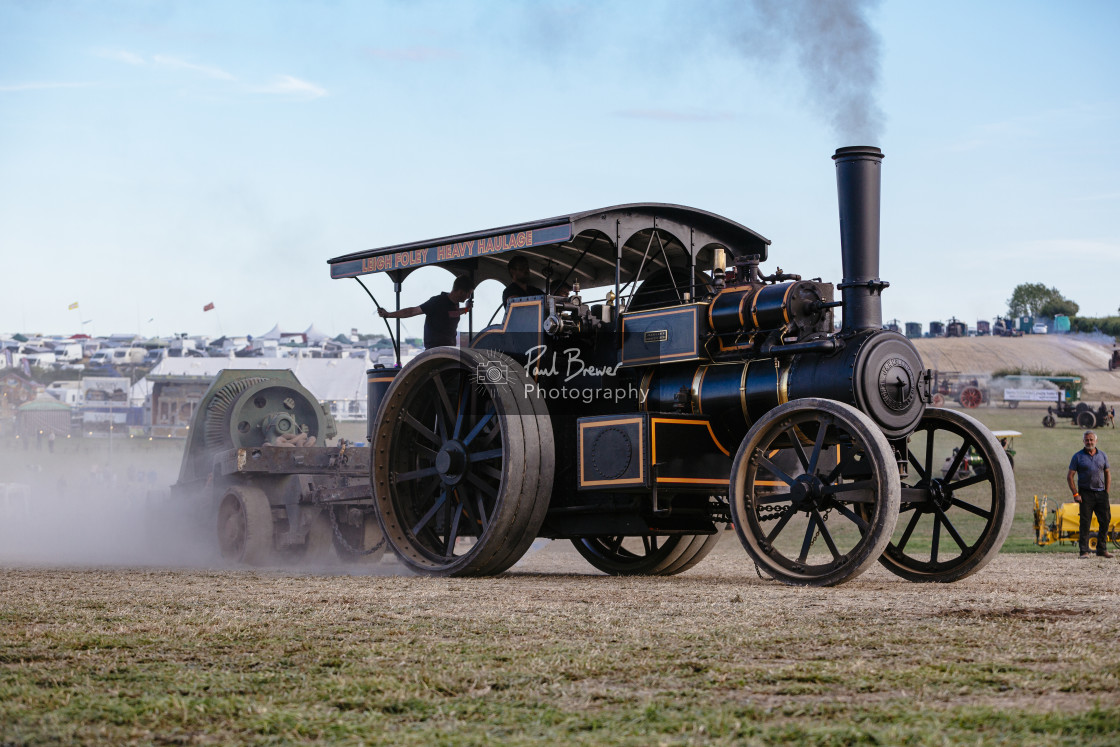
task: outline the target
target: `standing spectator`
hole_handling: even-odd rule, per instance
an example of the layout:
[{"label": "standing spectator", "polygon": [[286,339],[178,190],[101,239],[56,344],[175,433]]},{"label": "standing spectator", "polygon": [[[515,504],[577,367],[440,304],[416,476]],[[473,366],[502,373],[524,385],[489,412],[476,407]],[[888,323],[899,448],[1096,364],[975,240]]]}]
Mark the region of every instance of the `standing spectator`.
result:
[{"label": "standing spectator", "polygon": [[[432,297],[419,306],[409,307],[393,312],[379,307],[378,312],[382,318],[408,318],[425,314],[424,335],[424,349],[440,346],[456,346],[456,332],[460,317],[468,312],[472,306],[469,300],[474,288],[473,283],[468,276],[458,276],[455,280],[451,291],[441,293]],[[465,307],[460,308],[458,304],[468,301]]]},{"label": "standing spectator", "polygon": [[1097,436],[1091,429],[1083,434],[1084,448],[1074,454],[1070,462],[1067,480],[1075,502],[1080,503],[1079,542],[1081,559],[1090,558],[1089,537],[1092,518],[1095,513],[1098,523],[1096,555],[1110,559],[1114,556],[1107,550],[1107,538],[1111,515],[1109,496],[1111,477],[1107,456],[1097,448]]}]

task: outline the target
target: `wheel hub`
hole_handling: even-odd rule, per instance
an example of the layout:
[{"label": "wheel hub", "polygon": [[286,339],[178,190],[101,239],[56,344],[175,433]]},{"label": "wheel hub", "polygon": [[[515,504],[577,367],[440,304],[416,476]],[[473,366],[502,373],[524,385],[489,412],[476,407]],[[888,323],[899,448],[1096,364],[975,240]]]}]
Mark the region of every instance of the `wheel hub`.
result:
[{"label": "wheel hub", "polygon": [[819,509],[823,496],[823,483],[817,475],[804,474],[796,478],[790,488],[790,494],[792,502],[797,510],[808,510],[815,507]]},{"label": "wheel hub", "polygon": [[929,486],[930,498],[932,503],[943,510],[947,510],[951,506],[952,492],[944,481],[940,479],[934,479]]},{"label": "wheel hub", "polygon": [[452,485],[461,481],[465,475],[468,462],[467,451],[461,442],[452,440],[445,443],[436,456],[435,463],[436,468],[441,478],[445,484]]}]

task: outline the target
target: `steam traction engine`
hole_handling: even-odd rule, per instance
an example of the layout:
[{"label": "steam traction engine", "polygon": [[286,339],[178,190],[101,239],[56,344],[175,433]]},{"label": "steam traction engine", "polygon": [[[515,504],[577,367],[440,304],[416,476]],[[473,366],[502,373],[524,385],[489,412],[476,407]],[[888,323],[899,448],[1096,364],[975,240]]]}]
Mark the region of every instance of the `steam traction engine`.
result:
[{"label": "steam traction engine", "polygon": [[[429,349],[403,367],[370,371],[370,471],[374,509],[389,544],[403,562],[423,574],[478,575],[501,573],[516,562],[536,537],[568,539],[595,568],[615,574],[673,574],[692,567],[710,551],[729,522],[758,569],[789,584],[832,585],[851,579],[877,561],[910,581],[954,581],[979,569],[1000,549],[1014,513],[1014,482],[1006,455],[989,431],[965,414],[930,407],[930,375],[909,339],[882,326],[881,293],[889,285],[878,277],[881,151],[860,146],[836,152],[844,281],[837,286],[777,270],[764,274],[770,241],[736,222],[676,205],[634,204],[348,255],[329,261],[335,279],[385,271],[395,284],[399,308],[401,284],[417,268],[438,263],[455,274],[506,281],[508,260],[517,253],[529,259],[535,284],[550,290],[569,285],[573,292],[510,299],[499,322],[470,333],[470,346]],[[977,456],[985,468],[958,480],[959,464],[940,470],[953,453]],[[834,330],[834,309],[842,308],[842,328]]]}]

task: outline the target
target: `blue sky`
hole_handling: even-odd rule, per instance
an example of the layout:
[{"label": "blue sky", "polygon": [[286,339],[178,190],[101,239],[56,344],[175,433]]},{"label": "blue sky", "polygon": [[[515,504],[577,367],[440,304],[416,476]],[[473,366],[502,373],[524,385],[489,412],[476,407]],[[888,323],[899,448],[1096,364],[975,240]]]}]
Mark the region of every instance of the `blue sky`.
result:
[{"label": "blue sky", "polygon": [[[848,48],[834,44],[838,3],[708,2],[146,2],[0,1],[0,273],[0,331],[260,334],[270,329],[383,330],[357,283],[330,280],[326,260],[344,253],[628,202],[674,202],[723,214],[772,239],[770,268],[841,280],[833,151],[843,145],[872,144],[883,147],[883,238],[884,316],[905,321],[993,318],[1019,282],[1044,282],[1077,301],[1086,315],[1115,314],[1120,303],[1120,2],[855,2],[870,28]],[[441,269],[418,272],[405,283],[405,304],[418,303],[450,283]],[[486,317],[497,303],[499,289],[482,286],[479,307]],[[856,99],[837,98],[836,80],[855,80]],[[392,295],[389,281],[377,276],[371,286],[383,304]],[[869,110],[871,124],[848,121],[854,108]]]}]

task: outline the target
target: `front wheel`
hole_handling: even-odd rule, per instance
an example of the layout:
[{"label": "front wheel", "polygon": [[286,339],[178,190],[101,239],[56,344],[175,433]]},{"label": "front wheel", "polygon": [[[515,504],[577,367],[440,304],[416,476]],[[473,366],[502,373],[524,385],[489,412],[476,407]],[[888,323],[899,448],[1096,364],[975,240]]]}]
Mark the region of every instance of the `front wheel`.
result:
[{"label": "front wheel", "polygon": [[[970,575],[983,567],[998,553],[1010,529],[1015,509],[1015,480],[1007,454],[993,435],[977,420],[960,412],[928,408],[908,443],[906,456],[913,473],[904,485],[897,531],[879,561],[898,576],[917,582],[952,582]],[[962,476],[959,468],[970,458],[975,462],[967,476]],[[951,460],[947,468],[934,470],[944,459]]]},{"label": "front wheel", "polygon": [[[735,530],[749,555],[764,573],[789,585],[834,586],[858,576],[877,560],[888,543],[895,526],[900,500],[900,485],[893,453],[885,436],[868,416],[848,405],[833,400],[808,398],[795,400],[770,411],[750,428],[735,457],[732,468],[730,506]],[[779,458],[783,452],[794,455],[792,460]]]}]

